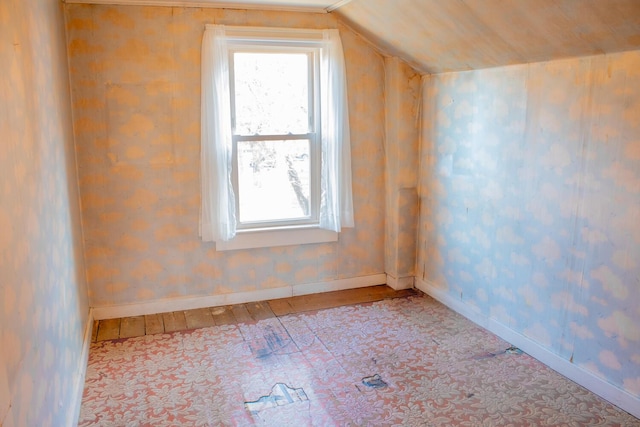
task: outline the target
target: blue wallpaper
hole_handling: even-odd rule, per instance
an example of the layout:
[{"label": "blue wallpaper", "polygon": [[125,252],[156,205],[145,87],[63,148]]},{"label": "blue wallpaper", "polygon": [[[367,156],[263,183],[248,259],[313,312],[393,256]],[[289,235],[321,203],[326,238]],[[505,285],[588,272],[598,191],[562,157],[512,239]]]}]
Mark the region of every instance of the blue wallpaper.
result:
[{"label": "blue wallpaper", "polygon": [[425,82],[425,131],[422,149],[420,231],[417,276],[531,339],[556,354],[638,397],[640,392],[640,51],[431,76]]},{"label": "blue wallpaper", "polygon": [[0,426],[68,426],[76,424],[86,363],[83,352],[83,340],[89,314],[88,300],[83,261],[78,192],[72,128],[64,21],[61,2],[55,0],[2,0],[0,6]]}]

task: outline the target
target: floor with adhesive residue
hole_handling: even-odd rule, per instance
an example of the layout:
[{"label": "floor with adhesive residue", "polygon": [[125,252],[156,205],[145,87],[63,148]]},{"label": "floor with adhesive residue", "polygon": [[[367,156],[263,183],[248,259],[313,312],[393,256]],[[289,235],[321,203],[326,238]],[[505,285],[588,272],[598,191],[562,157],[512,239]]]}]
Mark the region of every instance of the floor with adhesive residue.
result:
[{"label": "floor with adhesive residue", "polygon": [[429,297],[420,295],[270,318],[258,321],[92,343],[79,424],[83,426],[249,426],[253,425],[286,426],[640,426],[639,420],[548,368],[525,353],[453,312]]}]

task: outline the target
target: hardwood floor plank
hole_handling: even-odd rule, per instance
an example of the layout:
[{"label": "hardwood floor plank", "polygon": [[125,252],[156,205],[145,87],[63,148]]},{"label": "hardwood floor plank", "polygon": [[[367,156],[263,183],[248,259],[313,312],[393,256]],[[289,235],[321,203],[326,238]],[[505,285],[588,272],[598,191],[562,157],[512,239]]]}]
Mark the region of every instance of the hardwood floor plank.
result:
[{"label": "hardwood floor plank", "polygon": [[245,305],[250,314],[252,319],[255,321],[265,320],[266,319],[275,317],[275,316],[268,303],[264,302],[254,302],[250,303],[246,303]]},{"label": "hardwood floor plank", "polygon": [[127,317],[121,319],[120,333],[119,338],[127,338],[141,336],[145,336],[145,327],[144,316],[136,316],[134,317]]},{"label": "hardwood floor plank", "polygon": [[252,322],[253,320],[245,304],[237,304],[232,306],[231,305],[231,310],[235,318],[237,323],[241,323]]},{"label": "hardwood floor plank", "polygon": [[92,329],[91,342],[97,342],[97,338],[99,322],[98,320],[94,320],[93,323]]},{"label": "hardwood floor plank", "polygon": [[400,298],[415,295],[419,292],[414,289],[407,289],[396,291],[385,285],[376,286],[300,296],[221,307],[217,307],[133,317],[120,319],[108,319],[94,322],[91,339],[94,342],[112,339],[154,334],[220,325],[226,325],[258,321],[279,316],[356,304],[367,303],[389,298]]},{"label": "hardwood floor plank", "polygon": [[101,341],[115,339],[119,338],[121,318],[116,319],[105,319],[100,321],[99,323],[97,335],[97,342]]},{"label": "hardwood floor plank", "polygon": [[203,308],[199,309],[188,310],[184,312],[187,326],[188,329],[202,328],[207,327],[214,326],[215,324],[209,308]]},{"label": "hardwood floor plank", "polygon": [[396,291],[385,285],[370,287],[360,288],[299,296],[285,299],[292,308],[292,313],[320,310],[342,306],[379,301],[388,298],[392,298],[412,295],[416,294],[414,290],[408,290]]},{"label": "hardwood floor plank", "polygon": [[280,299],[272,300],[267,301],[271,309],[276,316],[282,316],[293,313],[294,311],[293,307],[290,305],[289,300],[291,298],[284,298]]},{"label": "hardwood floor plank", "polygon": [[418,295],[416,289],[411,288],[413,289],[405,289],[397,291],[395,291],[395,294],[391,297],[394,298],[401,298]]},{"label": "hardwood floor plank", "polygon": [[145,331],[146,335],[160,334],[165,332],[163,318],[162,314],[155,314],[151,315],[144,315],[145,321]]},{"label": "hardwood floor plank", "polygon": [[306,295],[294,297],[289,301],[290,304],[296,312],[312,311],[336,307],[349,304],[353,299],[353,297],[349,295],[349,291],[335,291],[333,292]]},{"label": "hardwood floor plank", "polygon": [[214,307],[210,308],[211,314],[213,318],[214,323],[219,326],[222,325],[230,325],[237,324],[237,321],[230,306],[225,306],[221,307]]},{"label": "hardwood floor plank", "polygon": [[177,312],[162,313],[165,330],[165,332],[172,332],[186,330],[187,328],[186,320],[185,315],[183,311],[179,311]]}]

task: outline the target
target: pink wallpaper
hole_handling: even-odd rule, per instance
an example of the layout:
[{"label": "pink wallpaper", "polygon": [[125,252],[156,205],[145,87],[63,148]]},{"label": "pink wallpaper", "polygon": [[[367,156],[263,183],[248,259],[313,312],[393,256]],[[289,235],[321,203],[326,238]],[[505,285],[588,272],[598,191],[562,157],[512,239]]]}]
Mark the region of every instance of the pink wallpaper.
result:
[{"label": "pink wallpaper", "polygon": [[[91,306],[104,306],[148,302],[167,298],[217,295],[372,275],[384,272],[384,170],[382,142],[384,129],[383,60],[367,43],[338,23],[332,15],[216,9],[82,5],[66,5],[67,23],[80,188]],[[202,35],[206,23],[284,27],[339,28],[346,57],[352,139],[353,183],[356,227],[343,232],[336,243],[218,252],[214,244],[201,242],[198,237],[200,121],[200,52]]]},{"label": "pink wallpaper", "polygon": [[414,268],[415,264],[418,206],[417,186],[419,171],[419,119],[421,98],[421,76],[398,58],[385,58],[385,204],[386,218],[385,227],[385,271],[388,276],[389,284],[399,279],[398,287],[413,286]]}]

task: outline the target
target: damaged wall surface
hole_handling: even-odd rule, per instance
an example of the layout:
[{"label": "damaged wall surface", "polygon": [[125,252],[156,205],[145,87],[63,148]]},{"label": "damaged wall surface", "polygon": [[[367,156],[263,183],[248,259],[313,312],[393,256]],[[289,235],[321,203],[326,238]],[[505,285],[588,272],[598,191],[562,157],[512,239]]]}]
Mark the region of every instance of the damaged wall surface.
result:
[{"label": "damaged wall surface", "polygon": [[466,72],[436,75],[425,78],[425,121],[421,177],[421,210],[417,267],[419,285],[504,325],[637,399],[640,393],[640,173],[640,50],[622,53]]}]

